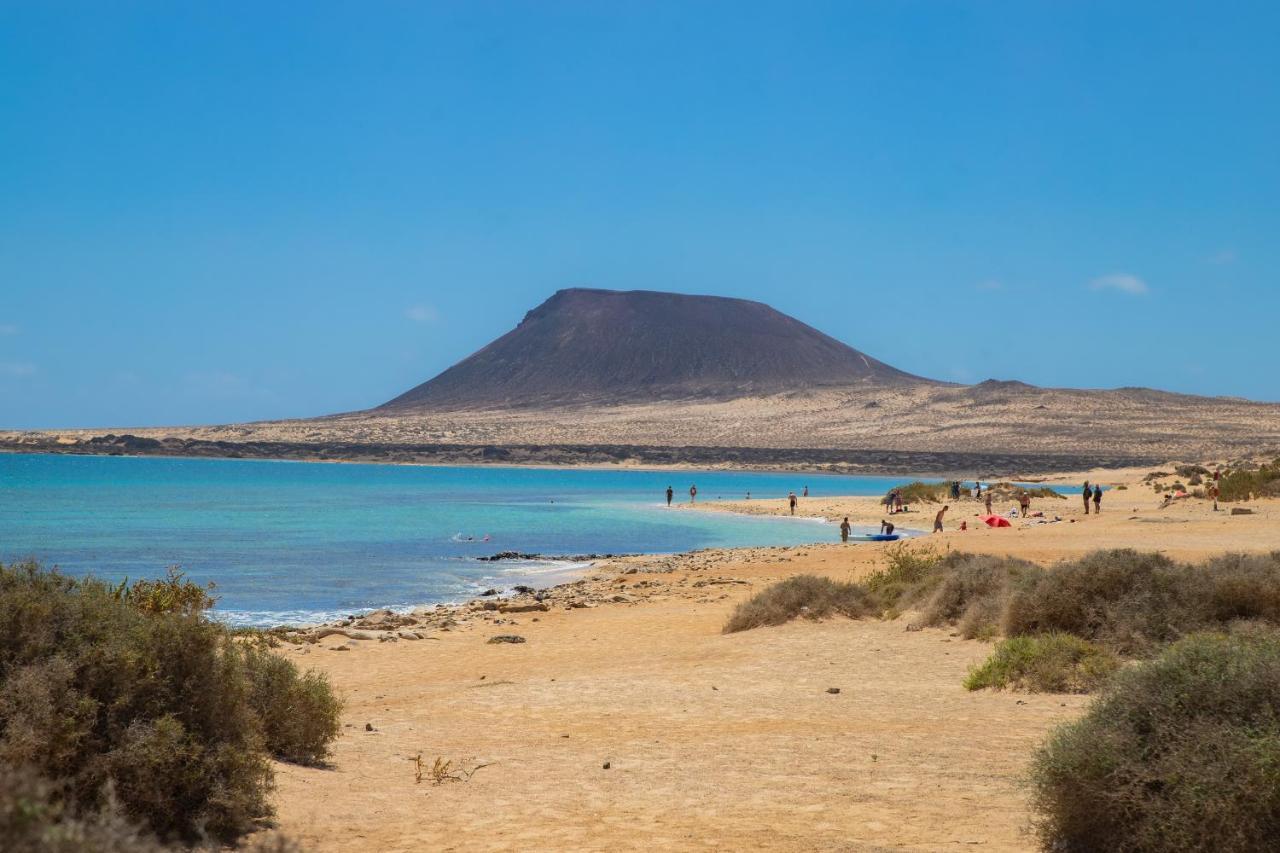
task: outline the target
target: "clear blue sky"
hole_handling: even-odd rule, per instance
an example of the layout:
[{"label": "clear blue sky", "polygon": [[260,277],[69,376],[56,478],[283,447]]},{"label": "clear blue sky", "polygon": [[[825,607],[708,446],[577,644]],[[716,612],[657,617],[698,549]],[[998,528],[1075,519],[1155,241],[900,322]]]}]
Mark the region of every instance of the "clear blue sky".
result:
[{"label": "clear blue sky", "polygon": [[1016,378],[1039,384],[1096,387],[1139,385],[1280,400],[1280,55],[1276,3],[930,2],[233,3],[0,1],[0,427],[174,424],[322,414],[376,405],[441,370],[513,326],[527,310],[561,287],[649,288],[758,298],[900,368],[947,380]]}]

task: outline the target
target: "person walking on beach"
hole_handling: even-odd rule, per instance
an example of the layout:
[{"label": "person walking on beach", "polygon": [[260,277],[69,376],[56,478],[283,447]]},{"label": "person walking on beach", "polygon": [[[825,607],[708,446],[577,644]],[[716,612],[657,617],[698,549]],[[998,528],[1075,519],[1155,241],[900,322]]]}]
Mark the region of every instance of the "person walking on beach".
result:
[{"label": "person walking on beach", "polygon": [[1031,500],[1030,494],[1024,490],[1021,493],[1019,499],[1021,510],[1021,514],[1024,518],[1029,515]]},{"label": "person walking on beach", "polygon": [[1092,498],[1094,506],[1094,514],[1100,514],[1100,505],[1102,498],[1102,490],[1100,485],[1095,484],[1093,491]]},{"label": "person walking on beach", "polygon": [[797,498],[794,492],[790,492],[789,495],[789,500],[790,514],[794,516],[797,504]]},{"label": "person walking on beach", "polygon": [[1091,487],[1089,481],[1085,480],[1083,487],[1083,493],[1084,511],[1087,516],[1089,513],[1089,505],[1091,497]]},{"label": "person walking on beach", "polygon": [[689,492],[690,496],[690,503],[692,504],[696,502],[697,489],[696,484],[690,486]]},{"label": "person walking on beach", "polygon": [[666,501],[668,508],[672,504],[674,492],[673,488],[669,485],[666,490]]},{"label": "person walking on beach", "polygon": [[943,518],[949,507],[947,504],[938,512],[935,517],[934,528],[934,532],[943,532],[944,529],[943,524]]},{"label": "person walking on beach", "polygon": [[841,541],[847,543],[851,530],[851,526],[848,517],[845,517],[840,527],[840,531]]}]

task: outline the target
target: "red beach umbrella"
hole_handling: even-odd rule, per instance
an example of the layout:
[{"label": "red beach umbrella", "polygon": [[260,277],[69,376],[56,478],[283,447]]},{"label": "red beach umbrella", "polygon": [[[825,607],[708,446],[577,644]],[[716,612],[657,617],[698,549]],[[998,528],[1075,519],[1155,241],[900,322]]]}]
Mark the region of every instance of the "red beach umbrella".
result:
[{"label": "red beach umbrella", "polygon": [[995,515],[988,515],[986,516],[981,516],[980,519],[982,521],[990,527],[1012,527],[1011,522],[1006,518]]}]

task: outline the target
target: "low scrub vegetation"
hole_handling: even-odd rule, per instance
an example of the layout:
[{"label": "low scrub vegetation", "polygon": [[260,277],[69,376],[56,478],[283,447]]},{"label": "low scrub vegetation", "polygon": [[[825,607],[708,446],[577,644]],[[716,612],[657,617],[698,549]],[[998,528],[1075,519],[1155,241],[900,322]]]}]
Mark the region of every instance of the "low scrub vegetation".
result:
[{"label": "low scrub vegetation", "polygon": [[338,703],[322,676],[298,674],[293,665],[238,639],[203,613],[210,602],[207,589],[191,584],[175,572],[162,581],[114,587],[93,579],[74,579],[30,564],[0,566],[0,766],[26,768],[33,781],[23,790],[40,792],[50,805],[42,811],[92,826],[116,814],[163,841],[235,840],[270,814],[271,756],[313,762],[322,759],[337,731]]},{"label": "low scrub vegetation", "polygon": [[1255,629],[1229,634],[1198,634],[1182,639],[1154,659],[1118,672],[1082,719],[1058,729],[1033,761],[1034,805],[1039,816],[1037,829],[1045,849],[1069,851],[1218,851],[1222,853],[1257,853],[1274,850],[1280,829],[1280,637],[1272,630]]},{"label": "low scrub vegetation", "polygon": [[[904,504],[933,503],[940,503],[951,499],[950,494],[951,484],[947,482],[935,483],[927,483],[919,481],[909,483],[895,487],[900,494]],[[961,486],[961,496],[972,495],[971,488]]]},{"label": "low scrub vegetation", "polygon": [[1114,653],[1101,646],[1068,634],[1045,634],[1032,637],[1014,637],[1000,642],[988,660],[971,671],[963,684],[968,690],[991,689],[1007,689],[1051,693],[1087,693],[1096,690],[1120,667],[1120,661]]},{"label": "low scrub vegetation", "polygon": [[1144,656],[1189,633],[1224,627],[1236,619],[1251,619],[1280,624],[1280,555],[1226,555],[1199,565],[1179,564],[1160,554],[1117,550],[1095,552],[1078,560],[1061,563],[1013,592],[1005,610],[1004,633],[1010,636],[1055,632],[1068,633],[1104,644],[1122,654]]},{"label": "low scrub vegetation", "polygon": [[1219,480],[1220,499],[1225,502],[1235,502],[1267,497],[1280,497],[1280,457],[1269,463],[1252,469],[1238,468],[1227,471]]},{"label": "low scrub vegetation", "polygon": [[800,615],[816,618],[839,614],[855,618],[877,615],[893,617],[906,610],[919,611],[923,625],[956,626],[964,636],[981,638],[1068,634],[1105,646],[1117,654],[1142,657],[1191,632],[1224,629],[1236,620],[1253,620],[1280,625],[1280,552],[1264,555],[1228,554],[1197,565],[1178,563],[1160,554],[1121,550],[1099,551],[1046,569],[1019,559],[959,553],[943,554],[902,543],[887,551],[887,564],[860,583],[838,583],[810,576],[795,577],[768,588],[739,607],[731,621],[734,630],[782,623]]},{"label": "low scrub vegetation", "polygon": [[810,575],[799,575],[774,584],[738,606],[723,629],[723,633],[733,633],[758,627],[780,625],[799,617],[821,619],[836,615],[857,618],[872,614],[873,597],[859,584],[838,582]]}]

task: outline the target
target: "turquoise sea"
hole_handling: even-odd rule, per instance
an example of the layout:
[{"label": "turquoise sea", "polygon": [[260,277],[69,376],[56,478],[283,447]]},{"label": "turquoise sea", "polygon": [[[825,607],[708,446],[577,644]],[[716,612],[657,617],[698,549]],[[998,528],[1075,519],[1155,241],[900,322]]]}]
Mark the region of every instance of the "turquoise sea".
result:
[{"label": "turquoise sea", "polygon": [[267,461],[0,454],[0,562],[34,558],[73,574],[90,573],[109,580],[160,576],[169,565],[179,565],[197,582],[215,582],[219,615],[233,623],[260,625],[316,621],[369,608],[400,607],[465,598],[484,588],[555,582],[570,567],[558,562],[482,562],[475,558],[503,551],[556,555],[591,553],[663,553],[718,546],[791,545],[835,539],[835,526],[811,520],[666,510],[664,488],[674,486],[677,501],[687,501],[689,484],[697,484],[700,499],[781,498],[808,485],[813,495],[882,494],[902,479],[775,473],[398,466]]}]

